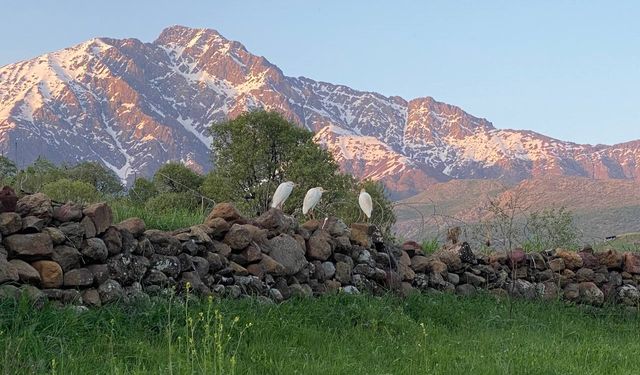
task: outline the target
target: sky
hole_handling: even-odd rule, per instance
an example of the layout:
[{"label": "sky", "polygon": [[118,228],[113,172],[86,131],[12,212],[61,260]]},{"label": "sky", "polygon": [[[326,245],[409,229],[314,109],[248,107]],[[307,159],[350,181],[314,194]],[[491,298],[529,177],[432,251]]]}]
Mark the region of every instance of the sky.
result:
[{"label": "sky", "polygon": [[240,41],[251,53],[264,56],[290,76],[304,76],[317,80],[346,85],[358,90],[378,92],[387,96],[397,95],[407,99],[428,96],[459,107],[475,116],[488,119],[498,128],[529,129],[557,138],[576,142],[612,144],[640,138],[640,1],[466,1],[374,1],[252,1],[167,1],[163,0],[55,1],[38,0],[24,1],[0,0],[3,17],[0,27],[0,66],[73,45],[94,37],[136,38],[146,42],[152,42],[166,26],[178,24],[191,27],[215,29],[228,39]]}]

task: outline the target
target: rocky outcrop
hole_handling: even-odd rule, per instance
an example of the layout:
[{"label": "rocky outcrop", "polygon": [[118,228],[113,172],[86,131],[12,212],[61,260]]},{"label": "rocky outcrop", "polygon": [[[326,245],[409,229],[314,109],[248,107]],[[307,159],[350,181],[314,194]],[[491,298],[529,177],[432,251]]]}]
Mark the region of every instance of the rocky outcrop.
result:
[{"label": "rocky outcrop", "polygon": [[[315,220],[300,225],[292,218],[273,210],[256,219],[243,218],[232,205],[222,204],[215,207],[204,224],[169,232],[147,229],[143,221],[134,217],[114,225],[110,208],[103,203],[82,209],[57,205],[41,197],[26,196],[17,202],[17,207],[26,207],[20,213],[3,213],[0,217],[0,297],[25,295],[41,306],[44,298],[63,304],[73,303],[94,307],[118,301],[130,301],[150,295],[162,294],[172,287],[175,291],[223,297],[258,296],[277,302],[293,297],[317,296],[338,291],[349,293],[455,293],[465,296],[484,290],[497,295],[512,295],[519,298],[548,300],[557,299],[598,306],[607,303],[618,303],[635,307],[640,300],[640,270],[637,254],[612,251],[594,253],[588,249],[578,252],[560,249],[528,254],[520,249],[507,253],[475,254],[466,242],[449,246],[433,254],[424,254],[417,242],[408,242],[400,246],[385,241],[375,226],[358,223],[348,226],[338,219],[330,218],[321,226]],[[28,221],[34,213],[46,218],[46,226],[19,226],[15,223]],[[81,223],[85,218],[91,222],[95,231],[87,231]],[[42,211],[32,203],[37,201],[46,203]]]}]

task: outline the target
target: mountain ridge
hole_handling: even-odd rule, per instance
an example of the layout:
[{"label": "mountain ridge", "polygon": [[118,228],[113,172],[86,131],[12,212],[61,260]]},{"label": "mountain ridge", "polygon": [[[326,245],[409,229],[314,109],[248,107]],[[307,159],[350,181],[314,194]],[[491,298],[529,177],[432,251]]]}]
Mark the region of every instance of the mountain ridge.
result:
[{"label": "mountain ridge", "polygon": [[213,29],[194,29],[177,25],[163,30],[155,41],[146,43],[133,39],[94,38],[74,46],[0,68],[0,152],[10,156],[16,155],[19,164],[24,165],[41,155],[58,162],[75,162],[86,159],[100,161],[115,171],[124,180],[130,181],[139,174],[148,175],[168,160],[181,160],[200,172],[210,169],[208,148],[211,140],[206,131],[211,123],[233,117],[244,111],[259,108],[279,111],[291,120],[316,133],[314,140],[331,151],[344,170],[362,178],[382,180],[396,198],[410,196],[431,183],[473,178],[501,178],[514,181],[545,175],[572,176],[640,180],[640,139],[613,145],[585,145],[558,140],[532,131],[497,129],[488,120],[470,115],[459,107],[437,101],[431,97],[409,99],[353,89],[304,77],[290,77],[264,57],[251,54],[241,43],[228,40]]}]

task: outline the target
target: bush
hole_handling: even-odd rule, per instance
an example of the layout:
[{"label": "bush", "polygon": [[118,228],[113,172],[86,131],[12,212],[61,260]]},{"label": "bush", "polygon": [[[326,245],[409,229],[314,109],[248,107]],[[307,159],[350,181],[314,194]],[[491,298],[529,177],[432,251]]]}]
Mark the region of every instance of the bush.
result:
[{"label": "bush", "polygon": [[121,193],[124,190],[122,184],[115,172],[96,162],[82,162],[66,170],[65,174],[69,179],[81,181],[90,184],[95,187],[99,193],[113,195]]},{"label": "bush", "polygon": [[159,192],[163,193],[170,192],[177,193],[191,191],[198,191],[204,178],[181,163],[175,162],[169,162],[161,167],[155,174],[153,178],[154,185]]},{"label": "bush", "polygon": [[541,251],[547,249],[554,249],[560,247],[572,248],[578,246],[578,230],[574,222],[572,213],[561,206],[561,208],[546,209],[532,213],[527,217],[525,230],[526,236],[526,240],[524,244],[525,249],[532,251]]},{"label": "bush", "polygon": [[145,178],[137,178],[134,182],[133,186],[129,189],[128,194],[129,200],[134,204],[139,205],[143,205],[150,199],[154,197],[158,194],[158,190],[153,182]]},{"label": "bush", "polygon": [[10,183],[15,177],[17,173],[17,168],[15,164],[9,159],[3,156],[0,156],[0,183],[4,185]]},{"label": "bush", "polygon": [[188,210],[196,212],[200,212],[209,208],[209,205],[203,205],[202,200],[190,193],[186,193],[182,192],[178,193],[174,192],[164,192],[166,193],[161,193],[150,199],[144,205],[145,209],[151,213],[156,213],[160,215],[168,214],[177,210]]},{"label": "bush", "polygon": [[42,188],[42,192],[51,198],[52,200],[60,202],[69,202],[69,201],[81,204],[95,203],[101,200],[101,194],[90,184],[80,181],[75,181],[68,179],[61,179],[54,182],[45,184]]}]

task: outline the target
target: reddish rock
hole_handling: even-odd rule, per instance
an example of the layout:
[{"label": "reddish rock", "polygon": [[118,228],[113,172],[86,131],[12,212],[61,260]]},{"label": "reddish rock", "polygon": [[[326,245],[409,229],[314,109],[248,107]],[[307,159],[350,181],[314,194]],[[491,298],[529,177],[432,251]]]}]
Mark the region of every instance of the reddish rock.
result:
[{"label": "reddish rock", "polygon": [[211,220],[216,218],[220,218],[230,223],[235,222],[243,218],[240,213],[231,203],[222,203],[216,204],[206,219],[205,224]]},{"label": "reddish rock", "polygon": [[258,261],[262,259],[262,253],[259,248],[253,245],[249,245],[248,247],[243,250],[241,254],[244,259],[245,259],[247,263],[253,263]]},{"label": "reddish rock", "polygon": [[39,272],[41,280],[41,284],[42,288],[60,288],[63,284],[63,273],[62,269],[59,264],[53,261],[46,260],[42,260],[31,263],[31,265]]},{"label": "reddish rock", "polygon": [[624,255],[624,266],[623,270],[628,273],[633,274],[640,274],[640,254],[629,252],[625,252]]},{"label": "reddish rock", "polygon": [[250,230],[246,226],[238,224],[234,224],[230,229],[225,236],[223,241],[233,250],[241,250],[245,248],[250,244],[252,240],[252,236]]},{"label": "reddish rock", "polygon": [[214,218],[206,220],[205,225],[211,229],[211,235],[217,238],[221,238],[230,228],[232,226],[228,222],[221,218]]},{"label": "reddish rock", "polygon": [[229,263],[229,267],[233,270],[234,275],[241,276],[246,276],[249,274],[248,273],[247,269],[236,263],[232,261],[232,262]]},{"label": "reddish rock", "polygon": [[331,235],[327,231],[323,230],[316,230],[309,239],[306,253],[309,258],[318,260],[323,261],[327,260],[333,253],[333,249],[331,243]]},{"label": "reddish rock", "polygon": [[598,258],[600,264],[604,265],[609,269],[621,269],[624,261],[624,255],[621,253],[613,249],[608,250],[600,253],[596,253],[596,257]]},{"label": "reddish rock", "polygon": [[113,220],[113,214],[111,208],[107,204],[103,202],[90,205],[83,210],[84,215],[89,217],[92,221],[95,226],[96,234],[101,234],[105,232],[112,224]]},{"label": "reddish rock", "polygon": [[421,245],[414,241],[405,241],[401,246],[403,251],[405,251],[411,256],[418,254],[422,252],[422,248]]},{"label": "reddish rock", "polygon": [[549,260],[548,264],[550,269],[554,272],[559,272],[564,270],[565,268],[565,264],[563,259],[561,258],[555,258],[550,260]]},{"label": "reddish rock", "polygon": [[525,262],[526,258],[526,254],[523,249],[519,248],[517,248],[508,253],[508,262],[511,267],[517,267]]},{"label": "reddish rock", "polygon": [[368,224],[360,223],[352,223],[351,226],[350,240],[354,243],[363,247],[368,248],[372,246],[371,239],[371,235],[376,228]]},{"label": "reddish rock", "polygon": [[141,236],[145,232],[146,228],[145,222],[141,219],[136,217],[132,217],[122,221],[115,226],[121,230],[126,230],[130,232],[136,238]]},{"label": "reddish rock", "polygon": [[577,270],[583,266],[583,261],[581,257],[576,252],[560,249],[556,250],[556,257],[563,258],[565,265],[565,267],[572,270]]},{"label": "reddish rock", "polygon": [[53,209],[51,201],[48,197],[41,193],[35,193],[37,194],[27,195],[17,201],[15,212],[19,213],[22,217],[33,216],[49,221],[52,217],[53,213]]},{"label": "reddish rock", "polygon": [[58,221],[62,223],[72,221],[80,221],[83,215],[81,206],[77,204],[73,203],[67,203],[63,205],[55,208],[53,212],[53,218]]},{"label": "reddish rock", "polygon": [[16,204],[18,200],[17,196],[12,188],[8,186],[4,186],[0,192],[0,213],[7,212],[14,212],[16,208]]},{"label": "reddish rock", "polygon": [[583,266],[584,267],[594,269],[598,268],[600,265],[600,263],[598,259],[594,254],[592,251],[581,251],[577,254],[582,258]]}]

